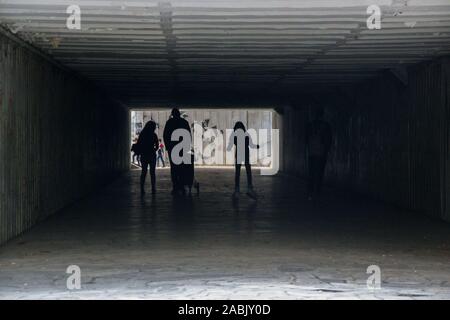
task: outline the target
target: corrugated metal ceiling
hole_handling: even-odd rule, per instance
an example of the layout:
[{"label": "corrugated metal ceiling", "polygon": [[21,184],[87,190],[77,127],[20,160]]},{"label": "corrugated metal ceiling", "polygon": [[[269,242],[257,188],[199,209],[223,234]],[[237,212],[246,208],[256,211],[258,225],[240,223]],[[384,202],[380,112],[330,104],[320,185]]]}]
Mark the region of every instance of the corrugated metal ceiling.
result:
[{"label": "corrugated metal ceiling", "polygon": [[[0,22],[20,37],[48,53],[61,63],[92,80],[130,105],[142,105],[151,100],[163,100],[181,94],[226,94],[240,92],[259,94],[287,95],[304,86],[355,82],[373,76],[382,70],[393,69],[450,54],[450,0],[409,1],[405,0],[368,1],[360,0],[271,0],[267,1],[243,0],[176,0],[166,1],[40,0],[0,0]],[[373,4],[379,5],[382,12],[381,30],[367,29],[367,7]],[[79,5],[81,12],[81,30],[69,30],[66,26],[68,5]]]}]

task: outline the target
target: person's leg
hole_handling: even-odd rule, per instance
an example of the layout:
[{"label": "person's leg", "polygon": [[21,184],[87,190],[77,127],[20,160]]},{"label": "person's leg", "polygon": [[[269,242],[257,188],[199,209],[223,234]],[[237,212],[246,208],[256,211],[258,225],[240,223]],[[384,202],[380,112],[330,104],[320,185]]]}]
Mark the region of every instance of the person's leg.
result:
[{"label": "person's leg", "polygon": [[177,185],[179,192],[180,192],[184,195],[186,194],[185,185],[185,176],[186,174],[185,170],[186,166],[185,164],[179,164],[181,165],[177,165]]},{"label": "person's leg", "polygon": [[151,179],[152,193],[155,193],[156,191],[156,159],[154,156],[151,160],[150,158],[149,166],[150,164],[150,173]]},{"label": "person's leg", "polygon": [[250,163],[246,163],[245,165],[247,178],[247,185],[249,190],[251,190],[253,189],[252,178],[251,166]]},{"label": "person's leg", "polygon": [[175,193],[177,190],[177,182],[176,171],[176,167],[173,162],[169,154],[170,171],[171,175],[172,186],[173,186],[172,190],[172,194],[176,194]]},{"label": "person's leg", "polygon": [[240,178],[241,164],[236,164],[235,167],[235,192],[239,192],[240,190]]},{"label": "person's leg", "polygon": [[181,190],[182,192],[182,185],[180,185],[181,179],[180,165],[178,165],[174,164],[171,158],[172,157],[169,157],[171,172],[171,176],[173,187],[172,194],[175,194],[180,192]]},{"label": "person's leg", "polygon": [[257,197],[255,192],[253,188],[252,179],[251,165],[250,163],[246,163],[245,165],[247,177],[247,195],[253,199],[257,200],[256,199]]},{"label": "person's leg", "polygon": [[148,168],[148,164],[147,159],[143,158],[141,160],[142,169],[141,170],[140,182],[141,194],[144,194],[145,192],[145,191],[144,187]]}]

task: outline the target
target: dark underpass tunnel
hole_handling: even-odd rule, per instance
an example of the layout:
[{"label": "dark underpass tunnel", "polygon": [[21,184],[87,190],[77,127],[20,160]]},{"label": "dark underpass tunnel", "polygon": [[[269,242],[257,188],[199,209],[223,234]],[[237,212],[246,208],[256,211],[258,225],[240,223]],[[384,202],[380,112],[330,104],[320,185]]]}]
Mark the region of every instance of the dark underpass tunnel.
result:
[{"label": "dark underpass tunnel", "polygon": [[[232,1],[222,5],[198,1],[175,1],[154,3],[111,1],[84,1],[67,12],[62,0],[36,4],[31,1],[0,1],[0,299],[141,298],[145,299],[236,298],[246,299],[355,298],[450,298],[448,260],[450,256],[450,55],[450,3],[424,4],[413,1],[406,7],[397,3],[382,5],[381,28],[366,27],[367,7],[362,1],[322,1],[317,7],[310,1],[287,1],[283,6],[273,1],[262,6],[255,1]],[[191,136],[194,164],[175,164],[165,132],[186,126]],[[141,189],[141,168],[155,160],[155,194],[151,193],[151,168]],[[75,267],[82,271],[80,288],[68,288],[67,273]],[[382,277],[375,291],[366,282],[370,270],[381,270]],[[245,126],[242,165],[236,166],[240,128]],[[154,122],[155,128],[145,131],[148,122]]]}]

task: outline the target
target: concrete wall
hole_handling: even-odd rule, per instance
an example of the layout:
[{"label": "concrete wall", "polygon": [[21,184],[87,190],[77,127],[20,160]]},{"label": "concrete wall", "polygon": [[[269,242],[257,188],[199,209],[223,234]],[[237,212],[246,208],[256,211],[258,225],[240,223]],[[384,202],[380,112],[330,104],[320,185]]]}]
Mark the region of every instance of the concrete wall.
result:
[{"label": "concrete wall", "polygon": [[27,49],[0,34],[0,243],[19,234],[37,222],[81,197],[120,172],[129,168],[129,112],[120,105],[105,98],[91,87]]},{"label": "concrete wall", "polygon": [[352,189],[400,206],[449,220],[450,189],[449,116],[449,81],[450,77],[448,60],[440,59],[430,63],[423,64],[410,68],[403,77],[399,77],[388,71],[380,77],[350,88],[342,88],[316,98],[314,103],[300,103],[294,107],[286,108],[284,116],[284,144],[289,146],[284,162],[285,170],[305,177],[306,169],[304,142],[305,125],[311,113],[312,104],[321,104],[326,106],[326,116],[334,131],[334,142],[326,172],[326,180],[329,184]]}]

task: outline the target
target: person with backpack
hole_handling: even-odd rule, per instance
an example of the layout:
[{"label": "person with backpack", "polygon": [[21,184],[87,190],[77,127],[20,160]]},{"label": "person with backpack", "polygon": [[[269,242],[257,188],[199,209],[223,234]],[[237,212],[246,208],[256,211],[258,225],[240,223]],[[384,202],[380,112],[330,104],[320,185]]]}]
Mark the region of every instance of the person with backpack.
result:
[{"label": "person with backpack", "polygon": [[315,110],[314,119],[307,125],[306,140],[306,146],[308,162],[308,200],[312,200],[316,197],[320,195],[327,160],[332,141],[331,125],[323,119],[324,115],[324,108],[319,107]]},{"label": "person with backpack", "polygon": [[145,195],[145,182],[149,165],[150,167],[150,174],[151,178],[152,194],[156,194],[156,174],[155,170],[156,164],[156,152],[159,147],[159,143],[158,138],[155,132],[156,127],[156,123],[153,121],[148,121],[140,134],[135,148],[136,152],[140,155],[140,160],[142,168],[140,180],[141,195]]}]

